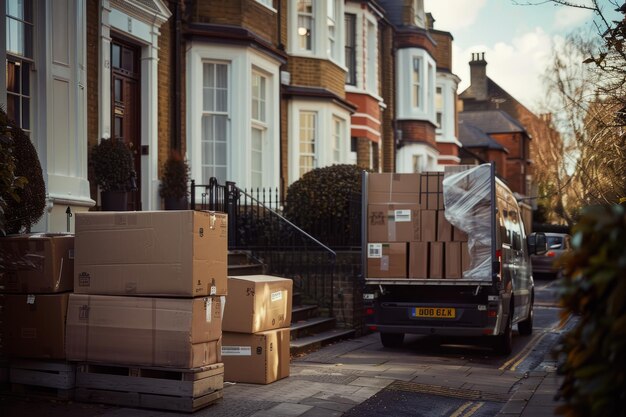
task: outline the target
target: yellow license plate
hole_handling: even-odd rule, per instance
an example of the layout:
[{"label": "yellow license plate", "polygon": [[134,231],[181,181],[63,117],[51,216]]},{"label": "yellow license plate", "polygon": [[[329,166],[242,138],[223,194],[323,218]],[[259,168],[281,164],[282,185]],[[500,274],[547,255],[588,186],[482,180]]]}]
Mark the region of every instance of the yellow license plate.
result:
[{"label": "yellow license plate", "polygon": [[418,307],[411,309],[411,316],[417,318],[443,318],[452,319],[456,317],[456,308],[424,307]]}]

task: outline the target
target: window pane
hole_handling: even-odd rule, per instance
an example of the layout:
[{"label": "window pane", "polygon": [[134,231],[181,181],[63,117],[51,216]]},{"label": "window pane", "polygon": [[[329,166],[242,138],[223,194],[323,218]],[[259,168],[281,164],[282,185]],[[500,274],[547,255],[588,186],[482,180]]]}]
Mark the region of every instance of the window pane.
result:
[{"label": "window pane", "polygon": [[19,66],[17,66],[15,62],[7,61],[7,91],[17,93],[19,93],[20,79],[20,75]]},{"label": "window pane", "polygon": [[30,70],[31,64],[26,62],[22,62],[21,65],[22,95],[26,96],[30,96]]},{"label": "window pane", "polygon": [[227,88],[227,70],[226,65],[222,64],[218,64],[217,66],[216,64],[216,87],[221,88]]},{"label": "window pane", "polygon": [[299,14],[300,13],[309,13],[309,14],[313,12],[312,0],[299,0],[297,5]]},{"label": "window pane", "polygon": [[215,122],[215,137],[214,135],[215,140],[225,141],[226,140],[227,130],[227,116],[214,116]]},{"label": "window pane", "polygon": [[20,104],[19,97],[11,94],[7,94],[7,110],[6,112],[9,119],[15,121],[19,126],[20,122],[19,118],[20,114]]},{"label": "window pane", "polygon": [[111,55],[112,64],[113,68],[120,68],[121,64],[121,48],[119,45],[113,44],[112,46],[111,53],[112,57]]},{"label": "window pane", "polygon": [[27,98],[23,98],[22,101],[22,129],[26,130],[30,130],[30,100]]},{"label": "window pane", "polygon": [[13,17],[24,20],[24,0],[6,0],[6,14]]},{"label": "window pane", "polygon": [[213,85],[214,73],[214,64],[205,63],[203,66],[203,87],[209,87]]},{"label": "window pane", "polygon": [[123,102],[122,89],[122,80],[120,79],[115,79],[114,82],[114,93],[115,101],[119,102]]},{"label": "window pane", "polygon": [[13,19],[7,17],[6,35],[7,51],[19,55],[24,55],[24,24]]},{"label": "window pane", "polygon": [[221,142],[215,142],[215,161],[216,165],[223,165],[226,163],[227,155],[227,149],[226,142],[219,141]]},{"label": "window pane", "polygon": [[119,138],[123,137],[122,124],[122,118],[118,116],[117,115],[114,119],[114,137]]},{"label": "window pane", "polygon": [[132,50],[126,48],[122,48],[122,68],[130,72],[134,72],[135,71],[134,66],[134,54]]}]

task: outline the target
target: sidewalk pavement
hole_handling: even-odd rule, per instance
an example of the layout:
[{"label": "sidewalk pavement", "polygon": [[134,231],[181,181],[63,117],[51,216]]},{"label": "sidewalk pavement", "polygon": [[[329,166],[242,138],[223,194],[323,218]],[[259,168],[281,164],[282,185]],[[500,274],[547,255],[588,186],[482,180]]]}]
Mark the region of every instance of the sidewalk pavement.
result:
[{"label": "sidewalk pavement", "polygon": [[[193,416],[310,417],[329,417],[340,416],[380,393],[383,397],[391,391],[453,402],[460,400],[488,404],[483,411],[494,410],[490,415],[531,417],[552,416],[557,403],[552,400],[559,385],[554,366],[544,361],[536,370],[525,373],[499,369],[480,355],[439,356],[426,354],[417,356],[413,348],[419,341],[403,349],[389,350],[381,347],[377,334],[341,342],[292,361],[290,377],[268,385],[238,384],[225,384],[224,398],[217,403],[196,412]],[[44,401],[32,401],[0,398],[0,415],[25,417],[31,415],[40,417],[63,415],[67,417],[103,416],[108,417],[171,417],[177,413],[79,403],[52,403]],[[373,401],[366,403],[374,412],[386,413]]]}]

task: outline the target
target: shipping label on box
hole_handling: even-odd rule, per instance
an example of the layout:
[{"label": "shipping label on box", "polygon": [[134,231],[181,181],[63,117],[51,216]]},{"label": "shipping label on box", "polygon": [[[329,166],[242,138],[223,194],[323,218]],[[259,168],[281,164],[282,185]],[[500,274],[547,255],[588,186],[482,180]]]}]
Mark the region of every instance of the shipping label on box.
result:
[{"label": "shipping label on box", "polygon": [[368,277],[373,278],[406,278],[408,273],[407,269],[407,242],[397,242],[395,243],[369,243],[368,248],[367,271]]},{"label": "shipping label on box", "polygon": [[32,294],[49,293],[59,293],[73,290],[74,281],[74,235],[64,234],[40,233],[5,237],[0,239],[0,258],[2,265],[0,272],[0,287],[2,292],[9,293],[28,293]]},{"label": "shipping label on box", "polygon": [[227,216],[222,213],[191,211],[158,211],[152,212],[92,212],[76,214],[76,229],[75,292],[87,294],[167,296],[192,297],[227,294]]},{"label": "shipping label on box", "polygon": [[224,311],[223,326],[224,331],[250,333],[286,327],[291,324],[293,283],[291,279],[262,275],[255,276],[236,276],[228,278],[228,296]]}]

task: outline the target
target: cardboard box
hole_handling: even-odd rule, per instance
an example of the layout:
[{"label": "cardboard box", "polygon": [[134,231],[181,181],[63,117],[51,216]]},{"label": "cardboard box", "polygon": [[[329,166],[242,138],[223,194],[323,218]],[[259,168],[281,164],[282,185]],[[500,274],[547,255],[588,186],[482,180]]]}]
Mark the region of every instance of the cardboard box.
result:
[{"label": "cardboard box", "polygon": [[370,278],[407,278],[407,242],[401,243],[368,243],[367,276]]},{"label": "cardboard box", "polygon": [[443,182],[444,174],[441,172],[428,172],[423,174],[422,173],[420,184],[420,204],[423,209],[432,210],[444,210],[443,187]]},{"label": "cardboard box", "polygon": [[262,275],[254,276],[234,276],[228,278],[228,295],[225,306],[222,330],[232,332],[252,333],[291,326],[293,280],[289,279]]},{"label": "cardboard box", "polygon": [[434,279],[444,279],[444,242],[429,242],[429,278]]},{"label": "cardboard box", "polygon": [[416,241],[420,240],[420,212],[419,205],[415,204],[370,204],[368,207],[368,240],[375,242],[399,242]]},{"label": "cardboard box", "polygon": [[439,210],[437,213],[437,241],[444,242],[449,242],[453,240],[453,228],[452,226],[445,217],[445,211]]},{"label": "cardboard box", "polygon": [[461,264],[462,270],[463,272],[469,269],[470,263],[470,257],[469,253],[468,242],[461,242]]},{"label": "cardboard box", "polygon": [[71,294],[69,302],[67,321],[67,360],[184,368],[192,368],[220,362],[220,349],[222,306],[222,297],[202,297],[186,299]]},{"label": "cardboard box", "polygon": [[458,279],[462,278],[462,247],[461,249],[462,242],[445,242],[445,269],[444,273],[446,279]]},{"label": "cardboard box", "polygon": [[409,242],[409,278],[420,279],[428,279],[428,263],[429,261],[428,242]]},{"label": "cardboard box", "polygon": [[18,295],[8,294],[1,297],[3,303],[1,327],[2,331],[2,344],[6,355],[10,357],[16,357],[36,359],[65,359],[65,325],[68,306],[69,293],[62,294],[30,295]]},{"label": "cardboard box", "polygon": [[290,328],[283,328],[252,334],[225,332],[223,336],[222,357],[224,365],[224,380],[230,382],[268,384],[289,376],[290,354]]},{"label": "cardboard box", "polygon": [[30,234],[0,238],[0,258],[3,268],[0,269],[0,292],[37,294],[42,293],[58,293],[72,290],[74,281],[74,235],[64,234]]},{"label": "cardboard box", "polygon": [[76,213],[76,239],[75,292],[86,294],[168,296],[190,297],[227,294],[227,215],[222,213],[191,211],[150,211],[144,212],[98,212]]},{"label": "cardboard box", "polygon": [[467,233],[456,227],[453,227],[453,241],[462,242],[466,242],[468,241],[468,237]]},{"label": "cardboard box", "polygon": [[373,204],[382,203],[396,203],[419,204],[419,194],[420,174],[375,173],[368,175],[368,202]]},{"label": "cardboard box", "polygon": [[421,237],[420,241],[425,242],[432,242],[437,240],[437,211],[433,210],[421,210],[420,214],[421,216],[420,225],[421,233]]}]

